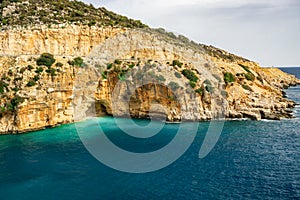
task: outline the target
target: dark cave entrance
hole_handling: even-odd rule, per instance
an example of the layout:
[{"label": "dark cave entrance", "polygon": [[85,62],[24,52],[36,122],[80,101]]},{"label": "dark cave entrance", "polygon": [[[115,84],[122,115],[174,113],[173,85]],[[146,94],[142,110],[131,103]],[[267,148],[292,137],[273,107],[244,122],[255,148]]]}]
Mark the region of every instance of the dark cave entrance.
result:
[{"label": "dark cave entrance", "polygon": [[107,116],[110,114],[107,111],[107,107],[105,105],[102,101],[96,101],[92,103],[91,104],[89,108],[86,112],[86,116],[89,117],[96,117]]}]

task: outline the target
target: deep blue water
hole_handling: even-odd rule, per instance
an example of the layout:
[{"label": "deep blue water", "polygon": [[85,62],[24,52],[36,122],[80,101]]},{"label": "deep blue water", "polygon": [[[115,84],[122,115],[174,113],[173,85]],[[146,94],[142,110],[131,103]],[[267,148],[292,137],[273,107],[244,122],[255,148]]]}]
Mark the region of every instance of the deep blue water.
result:
[{"label": "deep blue water", "polygon": [[279,69],[283,70],[282,71],[295,75],[296,77],[300,79],[300,67],[283,67]]},{"label": "deep blue water", "polygon": [[[300,199],[300,108],[296,107],[295,111],[297,118],[292,120],[272,121],[230,121],[226,122],[218,143],[208,156],[203,159],[199,159],[198,154],[210,122],[199,123],[199,128],[194,142],[182,157],[166,168],[153,172],[141,174],[135,174],[120,172],[103,165],[92,156],[84,147],[76,131],[74,124],[67,125],[23,135],[8,135],[0,137],[0,199],[100,199]],[[124,135],[114,123],[114,118],[99,118],[100,125],[105,129],[106,135],[116,144],[125,149],[137,152],[147,152],[162,148],[172,140],[180,124],[167,124],[160,134],[148,140],[134,139]],[[286,94],[300,104],[300,86],[288,89]],[[92,137],[98,134],[93,131],[96,125],[89,121],[79,123],[86,126],[87,137]],[[136,120],[139,125],[146,125],[149,121],[143,120]],[[299,73],[299,69],[291,69],[295,73]]]}]

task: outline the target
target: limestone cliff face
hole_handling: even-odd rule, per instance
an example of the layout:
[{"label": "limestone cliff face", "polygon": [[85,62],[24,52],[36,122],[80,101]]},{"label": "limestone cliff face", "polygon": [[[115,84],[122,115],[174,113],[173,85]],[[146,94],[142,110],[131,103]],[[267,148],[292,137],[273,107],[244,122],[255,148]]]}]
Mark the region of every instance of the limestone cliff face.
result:
[{"label": "limestone cliff face", "polygon": [[39,55],[45,52],[49,52],[55,55],[72,56],[87,56],[91,51],[94,47],[102,43],[107,39],[116,35],[117,34],[126,30],[125,28],[114,28],[110,27],[104,28],[70,25],[52,25],[52,28],[48,28],[47,26],[39,26],[26,29],[20,28],[19,29],[15,28],[11,30],[2,30],[0,33],[0,55],[9,55],[13,56],[22,55]]},{"label": "limestone cliff face", "polygon": [[[122,117],[131,117],[144,118],[151,117],[165,119],[169,121],[192,120],[206,120],[220,118],[278,119],[292,116],[289,109],[295,105],[292,101],[285,99],[283,89],[289,86],[299,84],[299,80],[294,77],[274,68],[260,68],[258,64],[214,48],[196,44],[170,37],[152,30],[144,29],[98,28],[71,25],[73,26],[50,28],[35,28],[8,30],[0,32],[0,52],[4,55],[0,57],[0,74],[2,78],[0,84],[1,101],[0,124],[0,133],[18,133],[55,126],[61,124],[82,120],[90,116],[100,116],[106,114]],[[54,55],[55,61],[50,67],[38,66],[36,61],[44,51]],[[83,57],[84,64],[73,64],[77,56]]]}]

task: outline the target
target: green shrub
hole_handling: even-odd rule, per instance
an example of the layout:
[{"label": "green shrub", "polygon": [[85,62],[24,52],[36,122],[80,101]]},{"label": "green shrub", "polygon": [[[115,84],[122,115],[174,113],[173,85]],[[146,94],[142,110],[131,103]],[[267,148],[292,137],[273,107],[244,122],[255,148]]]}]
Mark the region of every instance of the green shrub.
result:
[{"label": "green shrub", "polygon": [[190,81],[189,84],[192,88],[195,88],[196,86],[196,82]]},{"label": "green shrub", "polygon": [[193,82],[197,82],[198,80],[198,78],[193,71],[186,69],[185,68],[182,72],[183,75],[191,81]]},{"label": "green shrub", "polygon": [[8,85],[4,82],[1,80],[0,83],[0,94],[3,94],[5,92],[5,88],[7,90],[8,89]]},{"label": "green shrub", "polygon": [[204,94],[203,93],[203,88],[199,88],[194,91],[200,95]]},{"label": "green shrub", "polygon": [[15,81],[19,81],[23,80],[23,77],[17,77],[13,80]]},{"label": "green shrub", "polygon": [[11,104],[14,111],[19,104],[24,102],[24,98],[21,97],[17,95],[16,96],[15,95],[11,101]]},{"label": "green shrub", "polygon": [[26,71],[26,67],[25,69],[24,67],[20,69],[20,73],[22,73],[22,74]]},{"label": "green shrub", "polygon": [[166,80],[164,76],[160,75],[155,77],[157,78],[156,79],[160,82],[165,82]]},{"label": "green shrub", "polygon": [[26,86],[29,87],[35,86],[36,84],[37,83],[33,80],[29,80],[29,81]]},{"label": "green shrub", "polygon": [[239,64],[239,66],[241,66],[246,72],[251,73],[252,73],[250,69],[246,66],[242,64]]},{"label": "green shrub", "polygon": [[214,92],[214,87],[211,85],[206,85],[205,87],[206,91],[210,93]]},{"label": "green shrub", "polygon": [[178,90],[180,86],[179,87],[178,83],[171,81],[173,82],[171,82],[167,85],[174,91]]},{"label": "green shrub", "polygon": [[224,75],[224,79],[225,83],[228,83],[235,82],[235,78],[233,74],[229,72],[226,72]]},{"label": "green shrub", "polygon": [[178,60],[173,60],[172,65],[173,66],[175,66],[182,67],[183,63],[182,63]]},{"label": "green shrub", "polygon": [[118,65],[122,64],[122,61],[121,61],[117,59],[113,62]]},{"label": "green shrub", "polygon": [[34,71],[39,74],[43,72],[45,70],[41,67],[39,67]]},{"label": "green shrub", "polygon": [[58,62],[54,65],[57,67],[63,67],[63,64],[60,62]]},{"label": "green shrub", "polygon": [[51,67],[55,62],[54,56],[51,54],[47,53],[43,53],[37,60],[36,62],[38,66],[44,66]]},{"label": "green shrub", "polygon": [[134,68],[135,66],[134,62],[133,64],[132,62],[129,66],[130,69]]},{"label": "green shrub", "polygon": [[254,81],[255,80],[255,76],[251,73],[247,73],[246,75],[245,73],[245,78],[249,81]]},{"label": "green shrub", "polygon": [[35,82],[39,80],[40,79],[38,75],[35,75],[33,79]]},{"label": "green shrub", "polygon": [[15,111],[13,105],[9,102],[6,103],[6,108],[7,110],[13,112],[11,111]]},{"label": "green shrub", "polygon": [[8,71],[8,75],[10,76],[13,76],[13,73],[11,69]]},{"label": "green shrub", "polygon": [[17,92],[20,90],[18,87],[14,87],[16,88],[12,88],[12,91]]},{"label": "green shrub", "polygon": [[57,74],[55,72],[57,71],[53,68],[48,68],[47,70],[46,68],[46,73],[52,74],[51,75],[51,76],[55,76]]},{"label": "green shrub", "polygon": [[76,57],[74,60],[74,65],[77,66],[82,67],[83,66],[84,60],[80,57]]},{"label": "green shrub", "polygon": [[101,73],[102,79],[107,79],[107,72],[103,72]]},{"label": "green shrub", "polygon": [[[1,114],[5,113],[6,111],[6,107],[4,106],[0,106],[0,113]],[[0,114],[0,117],[1,118],[2,117]]]},{"label": "green shrub", "polygon": [[175,75],[177,78],[182,78],[182,75],[178,72],[176,70]]},{"label": "green shrub", "polygon": [[31,65],[28,65],[27,68],[30,72],[33,68],[34,69],[35,68]]},{"label": "green shrub", "polygon": [[228,97],[228,92],[224,90],[222,90],[221,93],[222,96],[227,97]]},{"label": "green shrub", "polygon": [[243,89],[253,92],[252,88],[249,86],[244,84],[242,85]]},{"label": "green shrub", "polygon": [[94,21],[92,21],[88,23],[88,25],[89,27],[97,25],[96,24],[96,22]]},{"label": "green shrub", "polygon": [[108,63],[110,64],[107,64],[107,70],[109,70],[113,68],[113,64],[112,63]]},{"label": "green shrub", "polygon": [[69,64],[73,66],[83,67],[84,61],[81,57],[76,57],[74,60],[70,61],[68,61],[68,65]]},{"label": "green shrub", "polygon": [[126,79],[126,71],[122,70],[118,75],[118,79],[122,81],[125,81]]},{"label": "green shrub", "polygon": [[208,85],[212,85],[210,80],[206,79],[204,82],[204,84]]}]

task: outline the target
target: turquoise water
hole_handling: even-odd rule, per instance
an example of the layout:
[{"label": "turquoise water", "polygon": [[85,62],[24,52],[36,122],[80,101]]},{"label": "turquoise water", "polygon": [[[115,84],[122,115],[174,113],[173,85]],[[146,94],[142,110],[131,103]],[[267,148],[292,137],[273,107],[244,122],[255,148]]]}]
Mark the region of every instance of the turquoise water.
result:
[{"label": "turquoise water", "polygon": [[[199,123],[199,128],[195,140],[182,157],[169,166],[158,171],[142,174],[133,174],[116,171],[100,163],[85,149],[76,131],[74,124],[67,125],[23,135],[8,135],[0,137],[0,199],[148,199],[300,199],[300,108],[296,107],[295,111],[297,118],[292,120],[272,121],[230,121],[226,122],[218,143],[208,156],[203,159],[197,157],[204,138],[209,122]],[[98,119],[106,134],[114,143],[123,148],[135,152],[148,152],[162,148],[173,139],[180,124],[169,124],[156,136],[149,139],[134,139],[125,135],[116,125],[113,118],[107,117]],[[300,103],[300,87],[293,87],[286,92],[288,96]],[[81,122],[87,127],[87,137],[95,136],[95,124],[91,121]],[[143,120],[135,121],[141,125],[146,125],[149,121]],[[190,133],[186,133],[188,138]],[[298,73],[297,69],[294,73]]]}]

